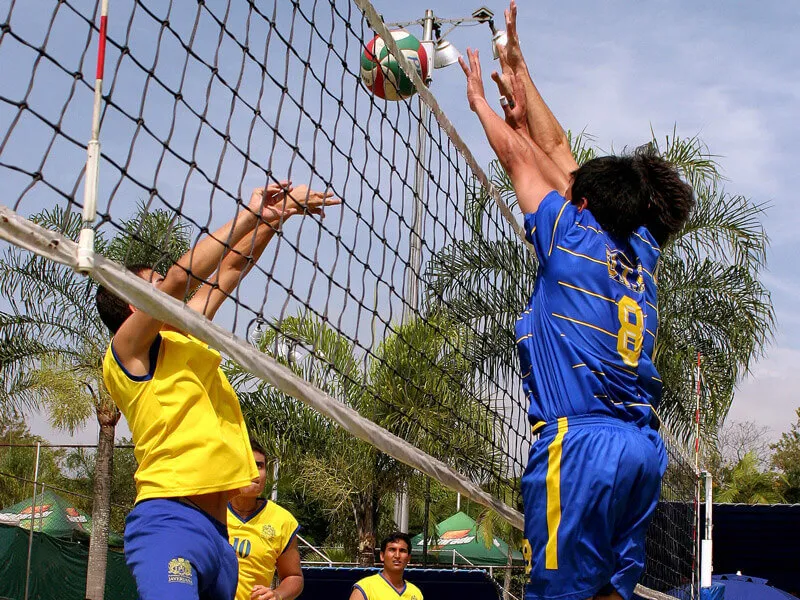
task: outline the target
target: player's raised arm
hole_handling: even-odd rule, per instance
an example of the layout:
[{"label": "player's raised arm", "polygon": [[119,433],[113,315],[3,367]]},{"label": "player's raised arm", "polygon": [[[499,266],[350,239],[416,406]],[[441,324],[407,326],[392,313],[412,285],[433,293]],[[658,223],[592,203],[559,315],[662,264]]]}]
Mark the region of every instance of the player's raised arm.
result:
[{"label": "player's raised arm", "polygon": [[559,169],[536,143],[529,137],[524,125],[526,106],[524,92],[518,79],[512,74],[510,78],[516,94],[511,95],[510,102],[502,107],[506,116],[505,120],[495,113],[486,101],[478,52],[468,49],[469,66],[461,57],[459,62],[467,78],[467,95],[470,107],[477,115],[483,127],[488,140],[503,167],[509,175],[514,186],[518,201],[523,212],[528,213],[535,213],[540,202],[551,190],[564,194],[569,184],[568,176]]},{"label": "player's raised arm", "polygon": [[[204,237],[172,266],[162,279],[155,273],[150,274],[150,279],[158,289],[178,299],[182,299],[215,272],[226,252],[241,241],[248,232],[252,232],[261,217],[261,213],[249,208],[242,211],[237,210],[235,217],[211,234]],[[132,312],[114,333],[113,348],[119,363],[132,374],[140,375],[149,371],[149,351],[164,323],[144,312],[131,308]],[[269,193],[276,194],[284,190],[285,184],[274,184],[267,188]]]},{"label": "player's raised arm", "polygon": [[543,99],[534,83],[522,53],[517,28],[517,6],[515,0],[511,0],[509,8],[504,12],[508,42],[504,47],[498,45],[498,51],[503,74],[493,74],[493,78],[497,82],[502,94],[512,91],[508,77],[509,73],[514,73],[523,84],[528,109],[526,114],[528,130],[533,140],[568,177],[578,166],[573,157],[566,134],[558,121]]},{"label": "player's raised arm", "polygon": [[257,220],[253,229],[244,236],[224,257],[216,274],[202,286],[187,304],[192,309],[202,313],[209,319],[213,319],[222,302],[232,293],[258,260],[268,244],[287,219],[298,214],[318,214],[324,216],[324,207],[341,204],[341,200],[333,197],[333,192],[319,192],[311,190],[303,184],[295,188],[258,188],[252,193],[249,207],[254,213],[262,215],[262,219]]}]

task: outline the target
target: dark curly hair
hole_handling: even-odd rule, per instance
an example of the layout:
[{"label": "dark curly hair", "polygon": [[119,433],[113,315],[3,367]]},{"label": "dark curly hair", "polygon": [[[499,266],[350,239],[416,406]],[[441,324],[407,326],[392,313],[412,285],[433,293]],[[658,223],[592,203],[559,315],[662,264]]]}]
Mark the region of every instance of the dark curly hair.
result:
[{"label": "dark curly hair", "polygon": [[609,156],[597,158],[589,161],[573,172],[572,200],[576,205],[586,198],[588,208],[601,226],[609,233],[617,238],[626,239],[640,226],[646,226],[659,245],[662,245],[682,227],[694,205],[694,194],[692,188],[682,180],[676,168],[655,153],[651,147],[645,146],[626,156]]},{"label": "dark curly hair", "polygon": [[[124,321],[132,314],[129,304],[106,288],[102,286],[98,286],[95,298],[96,306],[101,319],[108,328],[112,334],[115,334]],[[141,275],[144,272],[153,268],[149,265],[141,264],[126,266],[126,269],[137,275]]]}]

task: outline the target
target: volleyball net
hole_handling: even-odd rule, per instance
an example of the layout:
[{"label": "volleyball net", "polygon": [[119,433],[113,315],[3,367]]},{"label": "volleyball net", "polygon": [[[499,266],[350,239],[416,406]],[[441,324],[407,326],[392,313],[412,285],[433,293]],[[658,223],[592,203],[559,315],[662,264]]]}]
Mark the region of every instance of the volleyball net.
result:
[{"label": "volleyball net", "polygon": [[[232,360],[227,368],[251,427],[280,453],[315,456],[334,474],[369,448],[369,463],[383,465],[374,475],[403,489],[420,472],[494,510],[521,529],[519,482],[531,443],[514,346],[513,323],[532,289],[536,265],[501,189],[492,184],[426,87],[414,73],[417,96],[389,103],[370,94],[359,80],[360,52],[377,31],[394,54],[398,48],[367,0],[177,3],[144,0],[11,2],[4,3],[0,32],[0,173],[3,183],[0,235],[12,245],[3,250],[9,259],[29,249],[55,268],[56,278],[75,277],[82,213],[96,183],[96,218],[89,221],[95,255],[88,258],[91,278],[149,313],[207,342]],[[231,218],[246,214],[252,189],[285,182],[332,194],[343,201],[319,214],[288,217],[212,323],[124,269],[124,265],[147,263],[162,272],[187,248]],[[646,578],[657,591],[671,589],[692,578],[691,520],[669,504],[688,502],[691,513],[695,494],[666,478],[663,517],[656,517]],[[33,285],[8,291],[9,312],[31,310],[40,289]],[[68,299],[93,315],[93,296],[85,284]],[[694,478],[694,467],[675,451],[672,464],[681,481]],[[108,340],[92,316],[98,343],[86,347],[100,352]],[[97,115],[97,144],[91,142],[93,108]],[[248,252],[221,238],[232,253]]]}]

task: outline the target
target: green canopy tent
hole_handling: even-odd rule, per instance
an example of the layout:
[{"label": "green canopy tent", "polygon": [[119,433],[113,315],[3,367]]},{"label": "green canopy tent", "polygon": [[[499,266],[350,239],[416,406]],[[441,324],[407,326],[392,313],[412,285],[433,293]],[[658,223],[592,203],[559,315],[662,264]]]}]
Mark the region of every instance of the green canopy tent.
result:
[{"label": "green canopy tent", "polygon": [[[0,510],[0,524],[13,525],[29,530],[33,521],[34,532],[41,532],[56,538],[76,541],[89,539],[91,531],[91,518],[84,512],[76,507],[70,502],[49,489],[45,489],[42,493],[36,494],[36,505],[32,509],[32,500],[28,499]],[[109,531],[109,546],[122,548],[123,542],[121,535]]]},{"label": "green canopy tent", "polygon": [[[492,539],[492,543],[488,549],[482,538],[476,535],[476,522],[463,512],[458,512],[436,526],[437,536],[428,541],[428,557],[441,564],[477,565],[482,566],[504,566],[508,564],[508,543],[496,537]],[[412,539],[412,560],[421,562],[423,549],[423,537],[421,533]],[[517,565],[523,564],[522,554],[514,549],[512,553],[512,564]]]},{"label": "green canopy tent", "polygon": [[[24,599],[28,567],[28,549],[31,542],[29,592],[29,600],[81,600],[85,598],[88,555],[88,541],[92,520],[68,501],[49,490],[41,494],[37,494],[35,506],[28,500],[0,510],[0,598],[18,600]],[[109,550],[107,558],[105,598],[116,600],[137,600],[138,596],[133,578],[120,551]],[[109,543],[121,546],[123,538],[111,532]],[[32,521],[34,533],[30,541]]]}]

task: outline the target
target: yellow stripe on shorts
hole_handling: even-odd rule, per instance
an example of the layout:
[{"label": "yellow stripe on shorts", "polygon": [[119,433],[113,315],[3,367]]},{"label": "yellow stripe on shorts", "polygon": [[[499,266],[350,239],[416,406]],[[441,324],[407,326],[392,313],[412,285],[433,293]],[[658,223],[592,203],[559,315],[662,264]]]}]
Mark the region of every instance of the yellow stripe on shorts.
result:
[{"label": "yellow stripe on shorts", "polygon": [[558,426],[556,436],[549,446],[548,451],[548,465],[546,479],[547,501],[547,515],[548,537],[545,554],[545,568],[549,570],[558,570],[558,531],[561,519],[560,484],[560,476],[563,439],[568,429],[567,417],[558,418]]}]

